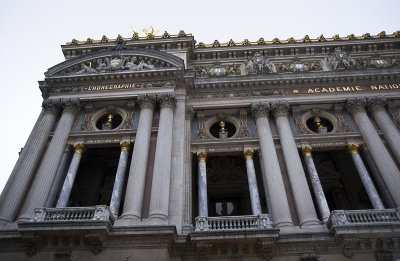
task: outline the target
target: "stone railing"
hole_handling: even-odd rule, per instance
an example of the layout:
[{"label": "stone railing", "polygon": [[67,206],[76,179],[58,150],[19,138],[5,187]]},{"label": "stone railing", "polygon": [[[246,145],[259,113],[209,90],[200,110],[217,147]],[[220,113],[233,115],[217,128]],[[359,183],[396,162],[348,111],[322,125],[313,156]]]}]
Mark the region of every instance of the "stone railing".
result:
[{"label": "stone railing", "polygon": [[110,211],[108,206],[94,206],[92,207],[80,207],[58,208],[37,208],[34,210],[34,214],[31,219],[31,222],[82,222],[89,221],[87,222],[100,221],[114,223],[114,217]]},{"label": "stone railing", "polygon": [[262,215],[233,216],[213,217],[202,217],[200,216],[195,218],[196,224],[195,231],[221,231],[232,230],[239,231],[255,229],[263,229],[272,228],[272,223],[267,213]]},{"label": "stone railing", "polygon": [[379,210],[375,209],[361,210],[333,210],[328,220],[327,225],[330,228],[337,226],[362,225],[366,225],[371,224],[371,225],[388,224],[396,224],[400,225],[400,208],[395,209],[387,209]]}]

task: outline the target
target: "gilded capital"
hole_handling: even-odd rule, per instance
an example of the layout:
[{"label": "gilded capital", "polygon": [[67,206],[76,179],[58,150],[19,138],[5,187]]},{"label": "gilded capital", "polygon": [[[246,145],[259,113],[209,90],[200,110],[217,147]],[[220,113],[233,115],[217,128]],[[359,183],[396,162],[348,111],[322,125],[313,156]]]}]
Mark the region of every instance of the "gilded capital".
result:
[{"label": "gilded capital", "polygon": [[121,150],[124,151],[129,151],[130,147],[130,144],[132,144],[128,141],[122,141],[120,142]]},{"label": "gilded capital", "polygon": [[197,152],[197,155],[199,162],[205,162],[207,158],[207,153],[205,152]]},{"label": "gilded capital", "polygon": [[176,100],[175,95],[174,93],[162,93],[164,94],[157,95],[157,100],[159,103],[162,109],[164,107],[169,107],[173,109],[175,109],[176,104]]},{"label": "gilded capital", "polygon": [[73,145],[75,152],[75,153],[82,154],[85,152],[85,147],[83,143],[76,143]]},{"label": "gilded capital", "polygon": [[271,103],[271,109],[275,117],[282,116],[287,116],[288,110],[289,112],[290,107],[289,103],[286,101],[279,101],[281,102],[277,102]]},{"label": "gilded capital", "polygon": [[253,103],[251,106],[251,110],[254,118],[256,119],[260,117],[268,117],[270,108],[270,106],[269,104],[264,102],[263,103],[259,102],[261,103]]},{"label": "gilded capital", "polygon": [[353,155],[354,154],[358,154],[358,150],[359,146],[358,144],[348,144],[347,147],[348,152]]},{"label": "gilded capital", "polygon": [[156,101],[156,96],[154,95],[145,94],[143,95],[139,95],[137,99],[137,103],[139,104],[140,109],[147,108],[154,109],[154,108]]},{"label": "gilded capital", "polygon": [[311,153],[312,151],[312,147],[310,146],[304,146],[303,148],[302,146],[302,151],[304,156],[309,157],[313,156],[312,155]]},{"label": "gilded capital", "polygon": [[347,100],[347,102],[346,107],[348,111],[352,113],[355,112],[359,112],[364,110],[367,103],[366,100],[366,98],[362,97],[358,97],[360,98],[351,98]]},{"label": "gilded capital", "polygon": [[251,159],[253,159],[254,150],[252,149],[245,149],[243,152],[243,154],[246,160]]}]

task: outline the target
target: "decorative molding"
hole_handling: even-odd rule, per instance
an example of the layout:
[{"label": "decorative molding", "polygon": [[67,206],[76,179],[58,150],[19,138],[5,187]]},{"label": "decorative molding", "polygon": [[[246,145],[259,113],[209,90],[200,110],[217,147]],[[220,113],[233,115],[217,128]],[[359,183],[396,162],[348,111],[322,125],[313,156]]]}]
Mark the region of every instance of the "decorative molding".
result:
[{"label": "decorative molding", "polygon": [[258,103],[252,103],[251,106],[251,110],[254,118],[256,119],[260,117],[268,117],[269,115],[270,108],[270,104],[265,102],[262,102]]},{"label": "decorative molding", "polygon": [[148,108],[153,110],[156,103],[156,95],[145,94],[143,95],[139,95],[137,99],[137,103],[139,104],[140,109]]}]

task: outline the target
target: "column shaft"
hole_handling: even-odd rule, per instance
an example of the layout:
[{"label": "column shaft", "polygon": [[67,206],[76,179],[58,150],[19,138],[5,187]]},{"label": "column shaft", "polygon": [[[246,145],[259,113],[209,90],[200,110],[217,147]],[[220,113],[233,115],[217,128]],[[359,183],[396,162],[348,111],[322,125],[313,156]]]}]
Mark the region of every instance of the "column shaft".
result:
[{"label": "column shaft", "polygon": [[191,127],[194,111],[192,106],[186,106],[185,113],[185,133],[184,131],[185,142],[184,147],[185,145],[184,164],[185,162],[184,171],[184,206],[183,213],[184,217],[183,221],[183,225],[187,230],[191,229],[192,219],[193,215],[192,214],[192,192],[194,188],[192,188],[192,164],[191,141],[192,129]]},{"label": "column shaft", "polygon": [[111,213],[113,213],[115,217],[118,216],[120,205],[124,180],[127,164],[130,145],[130,141],[121,141],[120,143],[121,149],[119,161],[115,178],[112,194],[110,205],[110,209]]},{"label": "column shaft", "polygon": [[264,194],[266,201],[266,205],[267,213],[272,213],[271,206],[271,204],[268,193],[268,188],[266,180],[266,176],[264,168],[264,166],[262,158],[261,152],[259,152],[260,165],[262,181],[263,182]]},{"label": "column shaft", "polygon": [[61,158],[78,109],[78,100],[67,100],[65,103],[65,107],[56,129],[49,145],[44,156],[31,187],[24,204],[19,219],[24,220],[30,219],[30,218],[33,213],[34,208],[44,207],[52,183],[59,163]]},{"label": "column shaft", "polygon": [[324,223],[327,222],[328,219],[330,215],[330,211],[326,199],[316,168],[311,154],[311,149],[310,145],[302,148],[303,153],[307,168],[312,186],[314,193],[318,206],[321,217]]},{"label": "column shaft", "polygon": [[383,97],[376,97],[369,100],[369,108],[375,121],[379,127],[382,131],[385,138],[390,148],[398,163],[400,164],[400,133],[393,121],[386,110],[384,106],[386,101]]},{"label": "column shaft", "polygon": [[268,120],[269,106],[266,104],[260,103],[262,104],[253,104],[252,107],[253,114],[256,120],[256,124],[258,133],[261,152],[263,156],[262,159],[266,176],[269,197],[271,203],[272,217],[275,227],[292,226],[293,224],[290,212],[287,198],[276,152]]},{"label": "column shaft", "polygon": [[66,149],[65,149],[63,154],[56,172],[55,178],[54,179],[48,196],[45,205],[46,208],[49,208],[54,207],[56,199],[61,187],[63,184],[63,180],[65,180],[65,174],[70,157],[70,145],[67,145]]},{"label": "column shaft", "polygon": [[254,215],[260,215],[262,214],[257,183],[253,159],[253,155],[254,151],[252,149],[248,149],[244,151],[244,155],[246,162],[246,166],[248,181],[250,196],[251,201],[252,213]]},{"label": "column shaft", "polygon": [[197,155],[199,160],[198,163],[198,212],[198,216],[205,217],[209,216],[208,215],[208,209],[207,188],[207,181],[206,164],[206,160],[207,154],[204,152],[198,152]]},{"label": "column shaft", "polygon": [[164,219],[168,218],[169,195],[170,189],[170,179],[172,140],[173,115],[176,102],[174,94],[164,94],[159,96],[160,104],[161,107],[160,116],[154,164],[152,186],[150,204],[149,218],[157,218]]},{"label": "column shaft", "polygon": [[374,185],[362,160],[358,152],[358,144],[349,144],[348,146],[348,150],[350,153],[360,177],[368,196],[374,209],[384,209],[383,203],[382,203],[378,193],[376,190]]},{"label": "column shaft", "polygon": [[144,193],[148,158],[152,123],[154,107],[156,99],[154,95],[143,95],[138,97],[137,101],[140,107],[140,113],[138,126],[132,157],[127,186],[122,218],[140,220],[141,218]]},{"label": "column shaft", "polygon": [[279,134],[284,157],[295,204],[301,227],[305,227],[315,225],[319,225],[318,219],[313,202],[301,161],[290,127],[287,114],[289,107],[288,103],[284,102],[272,104],[273,109]]},{"label": "column shaft", "polygon": [[400,184],[400,173],[397,167],[375,129],[368,117],[364,108],[365,104],[365,99],[359,98],[361,99],[352,99],[348,101],[348,107],[351,112],[353,117],[366,144],[388,188],[397,206],[400,207],[400,186],[397,184]]},{"label": "column shaft", "polygon": [[68,201],[74,182],[80,162],[82,154],[84,150],[84,144],[82,143],[75,143],[74,146],[75,152],[71,161],[65,180],[58,200],[56,206],[58,208],[63,208],[67,206]]},{"label": "column shaft", "polygon": [[58,107],[53,101],[44,101],[43,104],[44,111],[35,126],[20,156],[2,193],[0,207],[0,220],[10,221],[14,220],[20,207],[24,200],[28,189],[34,175],[34,172],[39,162],[47,143],[50,132],[52,129],[56,120],[58,112]]}]

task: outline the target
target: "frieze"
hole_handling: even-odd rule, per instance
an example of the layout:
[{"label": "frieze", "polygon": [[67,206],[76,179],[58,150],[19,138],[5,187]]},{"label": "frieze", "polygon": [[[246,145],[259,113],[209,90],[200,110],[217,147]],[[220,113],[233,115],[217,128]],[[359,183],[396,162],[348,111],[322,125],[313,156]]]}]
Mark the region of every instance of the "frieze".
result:
[{"label": "frieze", "polygon": [[382,91],[399,90],[400,88],[400,83],[392,83],[390,84],[375,84],[367,86],[362,86],[358,85],[348,86],[325,87],[321,87],[301,89],[285,90],[284,93],[288,95],[293,94],[308,94],[331,93],[347,93],[371,91]]},{"label": "frieze", "polygon": [[326,142],[320,141],[322,142],[311,142],[308,144],[312,147],[326,147],[341,146],[345,146],[348,144],[344,141],[330,142]]},{"label": "frieze", "polygon": [[222,152],[239,151],[243,151],[244,149],[244,147],[242,146],[236,146],[236,147],[220,148],[206,148],[206,152]]},{"label": "frieze", "polygon": [[222,65],[218,62],[217,62],[213,65],[207,66],[203,66],[195,67],[195,72],[196,78],[213,77],[230,76],[241,75],[240,64],[226,64]]},{"label": "frieze", "polygon": [[282,90],[263,90],[259,89],[261,90],[252,90],[248,91],[244,90],[235,90],[223,92],[223,91],[214,92],[190,93],[188,95],[190,99],[205,99],[224,98],[245,97],[265,96],[269,96],[284,95],[284,91]]}]

